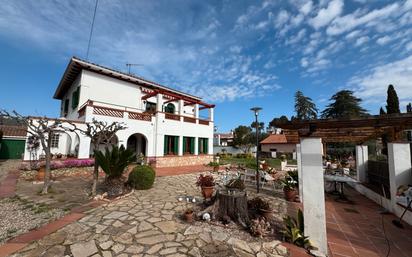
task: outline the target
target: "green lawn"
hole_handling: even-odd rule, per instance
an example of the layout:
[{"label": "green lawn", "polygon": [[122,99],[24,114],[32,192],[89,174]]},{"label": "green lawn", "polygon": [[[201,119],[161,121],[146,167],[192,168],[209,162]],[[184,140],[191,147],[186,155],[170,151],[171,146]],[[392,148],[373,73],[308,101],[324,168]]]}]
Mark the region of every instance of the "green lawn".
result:
[{"label": "green lawn", "polygon": [[[240,164],[244,165],[249,168],[256,168],[256,158],[244,158],[228,157],[224,157],[226,158],[221,158],[220,161],[223,164]],[[270,166],[275,168],[280,169],[280,159],[267,158],[263,158]],[[296,165],[296,160],[288,160],[288,164],[292,164]],[[261,158],[258,159],[262,160]]]}]

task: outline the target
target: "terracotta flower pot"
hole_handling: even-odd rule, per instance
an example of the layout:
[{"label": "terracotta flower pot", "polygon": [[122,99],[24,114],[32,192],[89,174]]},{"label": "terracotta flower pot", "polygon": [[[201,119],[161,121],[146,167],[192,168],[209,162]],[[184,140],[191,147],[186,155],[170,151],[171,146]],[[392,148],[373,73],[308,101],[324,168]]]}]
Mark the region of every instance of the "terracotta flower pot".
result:
[{"label": "terracotta flower pot", "polygon": [[192,223],[193,221],[193,212],[185,212],[184,215],[185,219],[188,223]]},{"label": "terracotta flower pot", "polygon": [[45,167],[44,166],[40,167],[40,168],[37,173],[36,178],[37,181],[43,181],[45,176]]},{"label": "terracotta flower pot", "polygon": [[214,187],[202,187],[202,192],[203,196],[207,199],[212,197],[213,193]]},{"label": "terracotta flower pot", "polygon": [[259,210],[262,216],[267,220],[268,220],[272,219],[273,215],[273,211],[271,210],[270,210],[261,209]]},{"label": "terracotta flower pot", "polygon": [[284,190],[285,199],[288,201],[294,201],[297,195],[297,193],[296,189],[284,189],[283,192]]}]

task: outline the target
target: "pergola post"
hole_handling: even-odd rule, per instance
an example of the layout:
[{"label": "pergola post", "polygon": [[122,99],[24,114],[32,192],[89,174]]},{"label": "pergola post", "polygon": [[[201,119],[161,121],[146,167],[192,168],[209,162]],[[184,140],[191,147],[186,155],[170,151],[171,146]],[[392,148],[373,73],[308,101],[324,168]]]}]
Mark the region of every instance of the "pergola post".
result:
[{"label": "pergola post", "polygon": [[367,172],[368,152],[368,147],[365,145],[356,145],[356,162],[357,176],[357,180],[362,183],[367,182]]},{"label": "pergola post", "polygon": [[392,207],[396,206],[396,198],[397,188],[401,185],[408,185],[412,183],[411,164],[411,160],[410,143],[388,143],[388,160],[389,168],[390,190]]},{"label": "pergola post", "polygon": [[322,145],[321,138],[300,138],[301,162],[301,177],[303,196],[302,194],[303,202],[304,224],[305,235],[308,236],[311,241],[323,254],[328,255],[326,225],[325,208],[324,185],[322,158]]},{"label": "pergola post", "polygon": [[302,174],[302,163],[301,150],[301,146],[300,144],[296,144],[296,151],[297,163],[298,171],[299,193],[299,197],[301,203],[303,199],[303,191]]}]

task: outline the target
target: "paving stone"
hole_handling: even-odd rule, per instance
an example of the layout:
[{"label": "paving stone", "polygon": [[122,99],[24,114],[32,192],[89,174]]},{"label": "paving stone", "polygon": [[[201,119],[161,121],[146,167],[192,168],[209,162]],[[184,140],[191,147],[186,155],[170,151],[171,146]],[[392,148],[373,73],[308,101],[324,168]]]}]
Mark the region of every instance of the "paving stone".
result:
[{"label": "paving stone", "polygon": [[256,256],[257,257],[267,257],[266,253],[262,252],[258,252]]},{"label": "paving stone", "polygon": [[248,252],[246,252],[240,249],[236,248],[234,248],[234,249],[236,256],[241,257],[254,257],[256,256]]},{"label": "paving stone", "polygon": [[116,254],[122,252],[125,248],[126,247],[122,244],[116,243],[118,244],[116,244],[113,246],[112,246],[111,250],[115,252]]},{"label": "paving stone", "polygon": [[270,252],[275,248],[276,248],[276,246],[281,244],[281,242],[277,240],[273,240],[275,241],[265,242],[262,244],[263,249]]},{"label": "paving stone", "polygon": [[205,232],[204,232],[200,234],[199,235],[199,236],[201,239],[207,243],[211,243],[212,241],[212,239],[209,233]]},{"label": "paving stone", "polygon": [[76,243],[70,246],[71,253],[72,253],[74,257],[81,257],[90,256],[94,254],[98,251],[96,246],[94,240],[91,240],[91,241],[79,243]]},{"label": "paving stone", "polygon": [[152,245],[167,241],[167,237],[165,235],[161,234],[162,235],[158,235],[149,237],[140,238],[136,239],[137,243],[147,245]]},{"label": "paving stone", "polygon": [[152,230],[147,230],[149,231],[141,232],[140,232],[134,235],[134,236],[136,239],[146,237],[157,235],[161,234],[161,232],[160,231]]},{"label": "paving stone", "polygon": [[202,257],[201,253],[199,249],[200,248],[194,247],[187,253],[191,256],[194,257]]},{"label": "paving stone", "polygon": [[137,232],[137,227],[135,226],[133,227],[126,232],[128,232],[132,234],[136,234]]},{"label": "paving stone", "polygon": [[125,252],[127,253],[136,254],[143,252],[144,248],[143,246],[133,245],[131,246],[127,248],[126,248]]},{"label": "paving stone", "polygon": [[177,232],[177,231],[180,226],[180,225],[173,221],[161,221],[163,222],[158,222],[154,224],[157,227],[163,232],[166,233],[170,233]]},{"label": "paving stone", "polygon": [[288,251],[288,249],[284,246],[280,244],[276,246],[276,251],[279,255],[283,255],[281,256],[287,255]]},{"label": "paving stone", "polygon": [[139,224],[138,229],[139,232],[149,230],[153,228],[153,227],[154,226],[149,223],[145,221],[143,221]]},{"label": "paving stone", "polygon": [[123,233],[123,234],[116,236],[114,236],[112,237],[114,241],[125,244],[131,244],[133,242],[133,238],[132,234],[128,233]]},{"label": "paving stone", "polygon": [[234,246],[232,247],[237,248],[244,251],[249,253],[253,253],[252,249],[249,246],[245,241],[238,239],[234,238],[230,238],[227,242],[228,244]]},{"label": "paving stone", "polygon": [[105,219],[117,219],[123,216],[127,215],[127,213],[125,212],[117,211],[113,211],[111,212],[107,215],[102,218]]},{"label": "paving stone", "polygon": [[185,230],[184,234],[185,236],[188,235],[198,234],[204,231],[203,230],[201,227],[194,226],[190,226]]},{"label": "paving stone", "polygon": [[164,249],[159,252],[160,255],[166,255],[170,254],[175,253],[177,252],[177,248],[175,247],[171,247],[173,248],[168,248]]},{"label": "paving stone", "polygon": [[124,224],[121,222],[117,220],[111,225],[118,228],[123,226]]},{"label": "paving stone", "polygon": [[96,229],[96,233],[100,233],[106,229],[107,227],[108,226],[97,224],[95,226]]},{"label": "paving stone", "polygon": [[99,245],[101,249],[106,250],[110,248],[114,243],[113,241],[107,241],[103,243],[102,243]]},{"label": "paving stone", "polygon": [[153,245],[153,246],[149,248],[150,249],[145,252],[149,254],[154,254],[158,252],[163,246],[163,244],[161,243],[159,244]]},{"label": "paving stone", "polygon": [[252,242],[254,243],[249,243],[250,248],[256,253],[260,251],[262,247],[262,243],[260,242]]},{"label": "paving stone", "polygon": [[212,234],[211,232],[212,238],[215,241],[221,242],[225,241],[228,237],[228,235],[226,233],[222,232],[213,232]]},{"label": "paving stone", "polygon": [[60,245],[56,245],[49,249],[43,254],[42,253],[42,257],[50,257],[63,256],[66,249],[66,247]]},{"label": "paving stone", "polygon": [[153,217],[146,220],[149,221],[147,222],[154,223],[159,222],[163,220],[160,218]]}]

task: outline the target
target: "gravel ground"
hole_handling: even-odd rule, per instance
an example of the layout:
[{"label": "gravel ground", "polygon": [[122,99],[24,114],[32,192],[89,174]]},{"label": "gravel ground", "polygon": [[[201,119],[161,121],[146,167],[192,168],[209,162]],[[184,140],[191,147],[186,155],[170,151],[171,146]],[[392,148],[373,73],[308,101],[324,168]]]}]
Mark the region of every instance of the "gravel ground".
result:
[{"label": "gravel ground", "polygon": [[14,170],[18,168],[21,162],[21,160],[0,160],[0,182],[6,177],[9,171]]},{"label": "gravel ground", "polygon": [[65,212],[59,209],[50,209],[47,205],[41,204],[36,204],[32,202],[22,200],[17,197],[13,197],[0,200],[0,244],[2,244],[9,239],[33,229],[63,216]]}]

